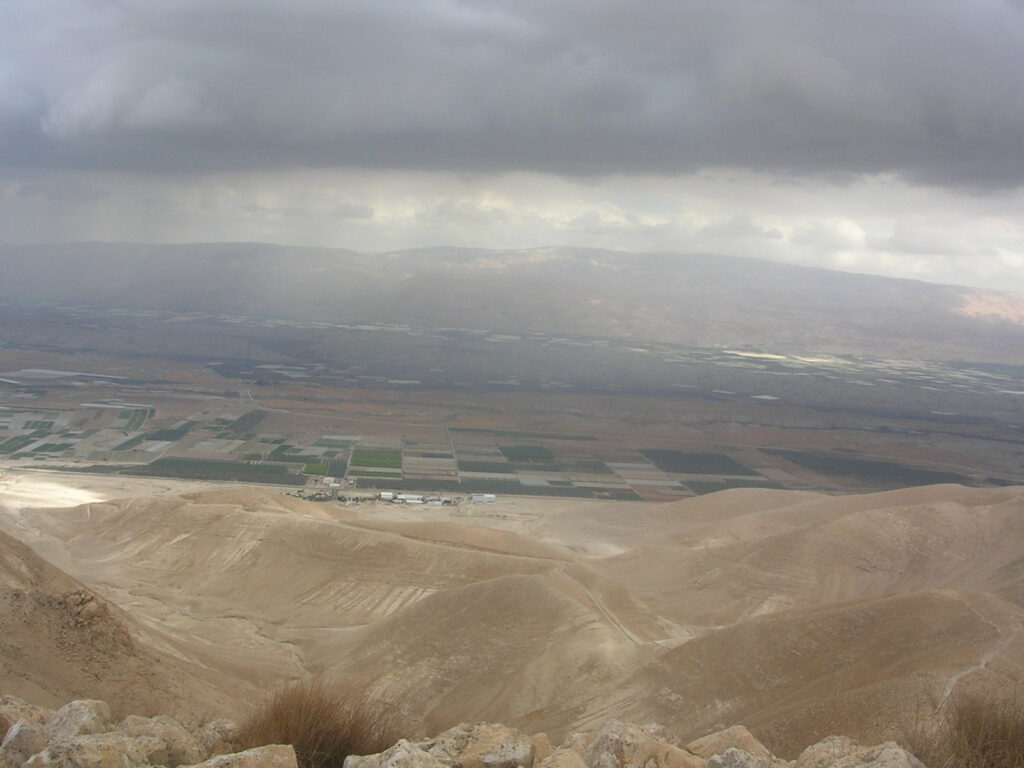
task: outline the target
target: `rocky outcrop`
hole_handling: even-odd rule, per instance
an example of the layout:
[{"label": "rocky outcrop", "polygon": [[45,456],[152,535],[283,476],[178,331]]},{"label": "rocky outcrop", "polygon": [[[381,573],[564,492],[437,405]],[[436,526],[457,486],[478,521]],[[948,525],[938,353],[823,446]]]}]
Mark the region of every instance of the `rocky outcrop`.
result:
[{"label": "rocky outcrop", "polygon": [[773,757],[768,749],[762,744],[743,725],[736,725],[724,730],[713,733],[688,743],[685,747],[691,752],[706,759],[716,755],[720,755],[730,748],[735,748],[749,754],[769,761]]},{"label": "rocky outcrop", "polygon": [[[571,733],[558,747],[553,747],[545,734],[528,735],[516,729],[493,723],[461,724],[434,737],[413,742],[403,739],[379,754],[346,757],[343,768],[925,768],[914,756],[892,742],[866,747],[842,736],[832,736],[806,748],[792,764],[777,757],[745,728],[737,725],[684,744],[660,725],[639,725],[610,720],[597,730]],[[78,699],[53,712],[7,696],[0,700],[4,738],[0,744],[0,768],[298,768],[295,750],[291,745],[271,745],[235,752],[231,743],[238,729],[230,721],[216,720],[201,726],[189,726],[165,715],[150,718],[131,715],[116,725],[105,701]]]},{"label": "rocky outcrop", "polygon": [[536,749],[534,740],[518,731],[502,725],[483,723],[461,724],[435,737],[414,743],[402,740],[385,752],[368,756],[350,756],[345,760],[344,768],[533,768]]},{"label": "rocky outcrop", "polygon": [[0,702],[0,725],[4,726],[4,737],[0,746],[0,768],[178,768],[185,765],[206,768],[298,768],[294,748],[289,745],[272,745],[234,753],[231,743],[237,729],[232,723],[222,720],[191,728],[170,717],[160,716],[149,718],[131,715],[118,724],[113,723],[110,707],[104,702],[96,700],[75,700],[55,711],[43,709],[11,697],[4,697]]},{"label": "rocky outcrop", "polygon": [[794,763],[794,768],[924,768],[921,762],[894,742],[886,742],[880,745],[867,747],[858,745],[850,739],[842,736],[831,736],[805,749]]},{"label": "rocky outcrop", "polygon": [[610,720],[600,730],[571,733],[553,752],[545,734],[530,737],[504,726],[485,723],[460,725],[434,738],[414,743],[403,739],[386,751],[373,755],[348,757],[343,768],[924,768],[913,756],[891,741],[877,746],[862,746],[844,737],[831,737],[806,749],[797,761],[791,763],[775,756],[743,726],[734,726],[683,745],[677,738],[658,725],[637,725]]},{"label": "rocky outcrop", "polygon": [[39,725],[46,723],[55,713],[51,710],[30,704],[12,696],[3,696],[0,700],[0,731],[5,733],[19,720],[24,720]]},{"label": "rocky outcrop", "polygon": [[386,751],[374,755],[362,756],[348,756],[344,762],[344,768],[445,768],[445,764],[422,748],[406,740],[402,739]]},{"label": "rocky outcrop", "polygon": [[111,709],[106,702],[95,700],[77,700],[67,704],[56,712],[45,724],[44,730],[49,741],[61,741],[80,736],[105,733],[111,730]]},{"label": "rocky outcrop", "polygon": [[162,716],[147,718],[131,715],[120,724],[120,730],[131,737],[150,737],[158,739],[165,747],[167,755],[165,765],[169,768],[185,765],[194,765],[204,761],[211,752],[203,747],[198,739],[173,718]]},{"label": "rocky outcrop", "polygon": [[219,755],[199,764],[193,768],[297,768],[296,756],[293,748],[289,745],[269,745],[250,749],[241,752]]},{"label": "rocky outcrop", "polygon": [[650,729],[611,720],[600,730],[582,756],[588,768],[704,768],[705,761],[698,756],[652,734]]}]

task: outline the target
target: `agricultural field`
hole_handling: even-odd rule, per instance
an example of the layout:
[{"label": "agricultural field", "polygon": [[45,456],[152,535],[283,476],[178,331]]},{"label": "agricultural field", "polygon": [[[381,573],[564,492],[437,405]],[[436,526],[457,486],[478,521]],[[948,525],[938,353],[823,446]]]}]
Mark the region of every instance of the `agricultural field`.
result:
[{"label": "agricultural field", "polygon": [[[317,487],[537,495],[665,501],[733,488],[778,487],[839,493],[938,482],[991,485],[1024,481],[1024,370],[845,359],[760,357],[751,352],[668,349],[630,350],[629,360],[662,359],[680,376],[700,374],[642,394],[628,388],[588,390],[580,385],[539,383],[534,391],[517,391],[508,376],[493,383],[428,388],[429,377],[447,375],[441,363],[423,372],[393,363],[378,371],[373,358],[341,369],[322,362],[217,359],[153,363],[154,379],[147,382],[137,361],[124,357],[98,359],[91,373],[74,373],[87,362],[76,354],[74,364],[37,353],[0,351],[0,460],[18,465]],[[402,336],[365,332],[374,345]],[[583,346],[597,354],[604,347],[590,340]]]},{"label": "agricultural field", "polygon": [[753,471],[726,455],[713,453],[688,453],[674,450],[656,449],[641,449],[640,453],[663,472],[685,474],[720,475],[757,475]]},{"label": "agricultural field", "polygon": [[381,449],[358,448],[353,451],[350,462],[352,466],[361,467],[387,468],[402,469],[402,455],[400,451]]},{"label": "agricultural field", "polygon": [[772,450],[768,452],[823,475],[851,480],[872,488],[894,488],[941,483],[971,484],[969,478],[959,473],[935,471],[911,466],[895,461],[882,461],[828,452]]},{"label": "agricultural field", "polygon": [[287,467],[276,464],[253,464],[241,462],[180,458],[161,458],[145,466],[127,469],[122,473],[132,475],[256,483],[267,483],[277,485],[302,485],[306,482],[303,477],[289,471]]}]

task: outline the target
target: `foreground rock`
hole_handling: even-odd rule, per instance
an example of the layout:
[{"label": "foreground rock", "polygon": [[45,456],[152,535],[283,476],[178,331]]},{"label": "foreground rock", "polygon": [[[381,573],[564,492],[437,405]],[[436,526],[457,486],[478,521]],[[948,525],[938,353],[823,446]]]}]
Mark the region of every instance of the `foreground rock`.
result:
[{"label": "foreground rock", "polygon": [[214,757],[194,767],[196,768],[297,768],[297,762],[295,752],[291,745],[269,745],[246,750],[241,752],[226,754]]},{"label": "foreground rock", "polygon": [[271,745],[234,753],[231,741],[238,729],[229,721],[217,720],[200,727],[190,728],[172,718],[164,716],[149,718],[131,715],[118,724],[113,723],[110,707],[101,700],[75,700],[56,711],[43,709],[11,697],[4,697],[0,702],[0,721],[4,734],[0,749],[0,768],[142,768],[192,766],[199,768],[298,768],[294,748],[289,745]]},{"label": "foreground rock", "polygon": [[652,734],[651,729],[612,720],[608,722],[598,733],[582,756],[588,768],[704,768],[705,761],[696,755]]},{"label": "foreground rock", "polygon": [[804,750],[794,763],[794,768],[924,768],[921,762],[908,752],[893,742],[886,742],[880,745],[868,747],[858,745],[847,737],[831,736]]},{"label": "foreground rock", "polygon": [[[845,737],[831,736],[805,749],[793,764],[776,757],[743,726],[734,726],[685,744],[661,726],[632,724],[611,720],[598,730],[572,733],[555,749],[544,734],[529,735],[508,726],[490,723],[461,724],[434,737],[414,742],[403,739],[379,754],[346,757],[343,768],[925,768],[915,757],[892,742],[864,747]],[[53,712],[10,697],[0,698],[0,715],[4,736],[0,748],[0,768],[299,768],[292,745],[272,745],[236,752],[231,742],[238,730],[231,722],[220,720],[192,728],[166,715],[151,718],[132,716],[114,724],[109,706],[98,700],[76,700]]]},{"label": "foreground rock", "polygon": [[[597,731],[571,733],[550,755],[547,737],[542,735],[528,737],[516,730],[499,725],[484,723],[460,725],[436,737],[414,743],[403,739],[384,752],[365,756],[348,756],[343,768],[924,768],[916,758],[892,742],[874,746],[862,746],[844,737],[830,737],[806,749],[794,764],[776,757],[743,726],[735,726],[703,737],[684,745],[661,726],[632,724],[611,720]],[[537,753],[537,744],[544,745],[542,754]]]}]

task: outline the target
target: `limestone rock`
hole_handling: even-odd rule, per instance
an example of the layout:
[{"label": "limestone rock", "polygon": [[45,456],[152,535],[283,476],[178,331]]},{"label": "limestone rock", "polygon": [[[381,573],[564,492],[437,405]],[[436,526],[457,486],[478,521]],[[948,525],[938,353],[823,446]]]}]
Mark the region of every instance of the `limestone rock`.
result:
[{"label": "limestone rock", "polygon": [[175,768],[181,765],[192,765],[204,761],[210,754],[203,749],[198,740],[174,719],[166,716],[147,718],[131,715],[120,724],[120,730],[130,736],[151,736],[163,742],[167,752],[167,768]]},{"label": "limestone rock", "polygon": [[586,764],[580,754],[573,749],[559,748],[549,756],[539,763],[538,768],[587,768]]},{"label": "limestone rock", "polygon": [[35,754],[45,749],[48,745],[40,724],[21,719],[8,729],[0,747],[0,765],[18,768]]},{"label": "limestone rock", "polygon": [[111,729],[111,711],[108,703],[98,700],[76,700],[67,704],[57,711],[46,723],[45,732],[48,739],[54,741],[85,735],[105,733]]},{"label": "limestone rock", "polygon": [[859,748],[857,744],[847,737],[841,736],[830,736],[817,743],[806,748],[798,757],[794,764],[794,768],[827,768],[842,759],[856,752]]},{"label": "limestone rock", "polygon": [[194,768],[297,768],[297,761],[294,749],[291,745],[268,745],[234,753],[219,755],[199,764]]},{"label": "limestone rock", "polygon": [[741,725],[735,725],[729,728],[708,735],[687,744],[686,748],[698,756],[708,759],[716,755],[722,755],[730,748],[736,748],[756,757],[771,761],[773,757],[768,749],[751,734],[748,729]]},{"label": "limestone rock", "polygon": [[886,742],[880,745],[866,747],[858,745],[849,738],[838,736],[830,736],[820,742],[805,749],[794,763],[794,768],[924,768],[920,761],[911,754],[893,742]]},{"label": "limestone rock", "polygon": [[611,720],[600,730],[582,756],[588,768],[704,768],[705,760],[669,743],[657,739],[638,726]]},{"label": "limestone rock", "polygon": [[678,737],[662,725],[655,723],[651,723],[640,726],[641,730],[659,741],[663,742],[682,749],[685,751],[689,751]]},{"label": "limestone rock", "polygon": [[208,756],[227,754],[234,751],[233,742],[237,735],[238,729],[237,725],[231,721],[224,719],[217,719],[205,724],[193,734],[204,752]]},{"label": "limestone rock", "polygon": [[554,750],[546,733],[541,732],[531,737],[531,740],[534,746],[534,763],[539,764],[552,754]]},{"label": "limestone rock", "polygon": [[144,768],[149,765],[166,765],[166,748],[160,740],[152,737],[131,737],[121,733],[101,733],[64,738],[54,742],[24,763],[24,768]]},{"label": "limestone rock", "polygon": [[758,756],[734,747],[730,747],[722,753],[714,755],[707,760],[706,768],[775,768],[775,764],[771,759]]},{"label": "limestone rock", "polygon": [[582,755],[590,746],[593,742],[597,734],[592,731],[577,731],[569,734],[558,748],[562,749],[574,751]]},{"label": "limestone rock", "polygon": [[53,716],[53,711],[26,702],[16,697],[4,695],[0,700],[0,734],[5,734],[17,721],[22,720],[41,725]]},{"label": "limestone rock", "polygon": [[417,746],[452,768],[531,768],[534,760],[535,748],[532,741],[519,731],[502,725],[486,723],[461,724],[431,739],[418,742]]},{"label": "limestone rock", "polygon": [[418,746],[402,739],[386,751],[374,755],[360,756],[351,755],[345,759],[343,768],[446,768],[445,763]]}]

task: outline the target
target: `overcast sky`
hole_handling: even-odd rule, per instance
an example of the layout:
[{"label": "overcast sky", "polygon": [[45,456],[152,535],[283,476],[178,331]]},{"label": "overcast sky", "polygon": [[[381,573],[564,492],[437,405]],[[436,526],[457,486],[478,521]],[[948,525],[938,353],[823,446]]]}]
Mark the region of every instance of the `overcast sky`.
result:
[{"label": "overcast sky", "polygon": [[899,276],[1024,290],[1024,0],[507,0],[320,0],[0,0],[0,242],[131,240],[162,242],[241,240],[348,247],[371,252],[442,244],[512,248],[567,244],[627,250],[728,253]]}]

